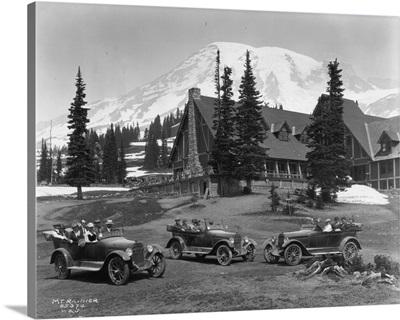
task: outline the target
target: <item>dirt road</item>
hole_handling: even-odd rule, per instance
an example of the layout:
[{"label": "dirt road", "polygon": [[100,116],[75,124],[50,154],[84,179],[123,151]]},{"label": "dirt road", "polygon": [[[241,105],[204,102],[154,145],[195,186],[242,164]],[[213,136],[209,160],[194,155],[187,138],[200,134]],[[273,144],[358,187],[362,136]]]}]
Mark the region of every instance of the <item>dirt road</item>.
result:
[{"label": "dirt road", "polygon": [[[360,233],[360,240],[363,247],[362,254],[368,262],[377,254],[386,254],[399,259],[399,224],[398,215],[385,206],[337,205],[325,211],[307,211],[296,217],[290,217],[265,214],[264,195],[255,195],[242,197],[239,202],[234,203],[233,199],[214,199],[201,201],[192,208],[185,198],[174,199],[164,198],[156,200],[165,212],[154,220],[126,228],[126,237],[146,243],[158,243],[165,246],[171,234],[165,230],[166,223],[172,223],[175,217],[205,217],[222,220],[233,230],[237,230],[243,235],[248,235],[258,242],[255,262],[246,262],[236,258],[229,267],[220,267],[214,257],[207,258],[203,263],[188,255],[177,261],[170,259],[168,251],[164,252],[167,258],[167,268],[163,277],[158,279],[152,278],[145,272],[132,274],[127,285],[118,287],[110,284],[105,274],[100,272],[73,272],[69,280],[59,280],[55,277],[53,266],[48,264],[53,244],[45,241],[38,232],[37,270],[38,296],[38,317],[45,318],[148,314],[270,309],[387,304],[400,303],[400,292],[383,285],[368,287],[351,285],[348,280],[337,281],[324,277],[315,277],[302,282],[293,276],[294,272],[304,268],[303,264],[293,267],[287,266],[283,261],[275,265],[266,264],[262,255],[262,243],[268,236],[284,231],[297,230],[306,215],[326,217],[336,215],[343,211],[350,212],[358,217],[358,222],[364,223],[364,231]],[[47,223],[48,218],[60,217],[57,212],[66,212],[71,203],[49,203],[42,203],[38,211],[42,223]]]}]

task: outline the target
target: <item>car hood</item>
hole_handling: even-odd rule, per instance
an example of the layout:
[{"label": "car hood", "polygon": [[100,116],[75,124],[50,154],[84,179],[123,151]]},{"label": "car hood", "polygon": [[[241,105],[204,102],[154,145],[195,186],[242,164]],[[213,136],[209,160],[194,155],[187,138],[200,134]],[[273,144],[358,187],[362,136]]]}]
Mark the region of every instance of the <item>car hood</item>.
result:
[{"label": "car hood", "polygon": [[219,238],[228,239],[235,236],[236,233],[235,232],[231,232],[223,230],[211,230],[210,233],[214,235],[214,236]]},{"label": "car hood", "polygon": [[316,233],[316,231],[312,230],[298,230],[300,231],[287,232],[283,232],[284,236],[285,236],[290,239],[295,238],[303,237],[312,234]]},{"label": "car hood", "polygon": [[136,242],[131,240],[127,240],[126,238],[118,236],[119,237],[114,237],[106,238],[101,240],[102,245],[110,249],[116,250],[118,249],[122,249],[131,248]]}]

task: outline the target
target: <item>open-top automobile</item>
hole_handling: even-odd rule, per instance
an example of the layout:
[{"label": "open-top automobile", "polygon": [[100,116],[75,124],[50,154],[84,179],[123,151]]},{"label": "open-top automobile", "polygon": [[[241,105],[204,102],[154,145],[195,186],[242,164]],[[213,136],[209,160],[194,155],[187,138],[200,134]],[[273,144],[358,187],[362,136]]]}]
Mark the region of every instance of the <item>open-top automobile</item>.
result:
[{"label": "open-top automobile", "polygon": [[357,236],[357,232],[362,231],[362,223],[355,223],[345,228],[333,230],[329,232],[325,232],[313,225],[303,225],[299,231],[289,232],[282,232],[277,237],[273,236],[263,243],[264,251],[264,257],[267,262],[272,264],[277,263],[282,256],[288,265],[296,265],[300,263],[303,256],[320,256],[341,254],[345,261],[352,260],[357,256],[361,246]]},{"label": "open-top automobile", "polygon": [[128,280],[131,272],[142,271],[147,271],[151,277],[161,277],[164,273],[166,266],[162,245],[154,244],[150,244],[146,246],[141,242],[126,239],[124,236],[124,231],[122,227],[109,232],[104,232],[100,234],[96,242],[71,242],[71,240],[57,238],[53,236],[54,231],[45,231],[44,236],[46,240],[53,241],[55,251],[51,254],[50,264],[54,264],[56,273],[59,279],[66,279],[70,277],[72,270],[98,271],[102,270],[106,270],[111,282],[116,285],[124,285]]},{"label": "open-top automobile", "polygon": [[218,263],[223,266],[228,266],[231,262],[233,258],[240,257],[245,261],[253,261],[256,254],[256,247],[257,243],[252,239],[247,236],[243,237],[237,232],[233,232],[227,231],[224,225],[217,225],[207,219],[203,221],[193,218],[194,226],[182,226],[178,221],[173,225],[167,225],[167,231],[172,232],[172,237],[166,246],[169,250],[171,258],[176,260],[181,258],[183,254],[194,254],[199,259],[203,259],[207,256],[216,256]]}]

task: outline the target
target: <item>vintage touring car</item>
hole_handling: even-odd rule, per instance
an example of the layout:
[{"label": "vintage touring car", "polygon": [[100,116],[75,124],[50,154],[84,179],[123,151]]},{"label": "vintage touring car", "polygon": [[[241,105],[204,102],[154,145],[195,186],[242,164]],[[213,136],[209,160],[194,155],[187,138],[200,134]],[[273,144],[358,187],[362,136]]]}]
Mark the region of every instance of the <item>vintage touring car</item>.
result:
[{"label": "vintage touring car", "polygon": [[162,247],[157,244],[152,244],[145,247],[143,243],[126,239],[123,235],[123,227],[109,232],[102,233],[97,242],[85,242],[84,244],[76,242],[71,243],[64,239],[60,239],[53,236],[53,231],[44,232],[45,239],[53,242],[55,249],[51,255],[50,264],[54,264],[56,273],[59,279],[65,279],[69,278],[72,270],[78,270],[93,271],[106,270],[111,282],[116,285],[124,285],[128,280],[131,272],[142,271],[147,271],[151,277],[161,277],[165,271],[166,265]]},{"label": "vintage touring car", "polygon": [[357,232],[362,230],[362,223],[355,223],[354,225],[342,230],[335,230],[328,232],[321,231],[320,229],[316,229],[314,225],[303,225],[299,231],[289,232],[282,232],[276,237],[272,237],[268,239],[263,243],[264,251],[264,257],[267,262],[272,264],[278,262],[282,256],[288,265],[297,265],[301,260],[303,256],[317,256],[341,254],[346,261],[351,260],[357,256],[358,252],[361,248],[360,242],[357,238]]},{"label": "vintage touring car", "polygon": [[167,231],[172,232],[172,237],[166,246],[169,250],[171,258],[176,260],[181,258],[183,254],[194,254],[199,259],[203,259],[207,256],[216,256],[217,260],[220,265],[227,266],[230,264],[233,258],[240,257],[245,261],[253,261],[255,257],[256,251],[255,246],[258,244],[247,236],[242,238],[239,233],[226,231],[224,225],[214,225],[212,221],[205,219],[203,221],[196,219],[192,219],[195,225],[188,228],[180,225],[179,220],[173,225],[167,225]]}]

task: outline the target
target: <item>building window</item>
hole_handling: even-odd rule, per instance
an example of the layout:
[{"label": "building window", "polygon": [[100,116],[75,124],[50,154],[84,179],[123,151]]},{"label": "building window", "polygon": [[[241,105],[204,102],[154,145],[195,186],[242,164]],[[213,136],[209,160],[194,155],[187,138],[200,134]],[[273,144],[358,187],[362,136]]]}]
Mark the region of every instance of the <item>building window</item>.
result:
[{"label": "building window", "polygon": [[390,142],[383,142],[381,145],[381,151],[384,152],[391,152],[391,146]]},{"label": "building window", "polygon": [[306,133],[302,133],[300,136],[300,142],[304,144],[307,144],[309,141],[308,135]]},{"label": "building window", "polygon": [[290,140],[288,138],[288,133],[286,129],[284,128],[283,127],[279,133],[279,140],[282,141],[286,141]]}]

